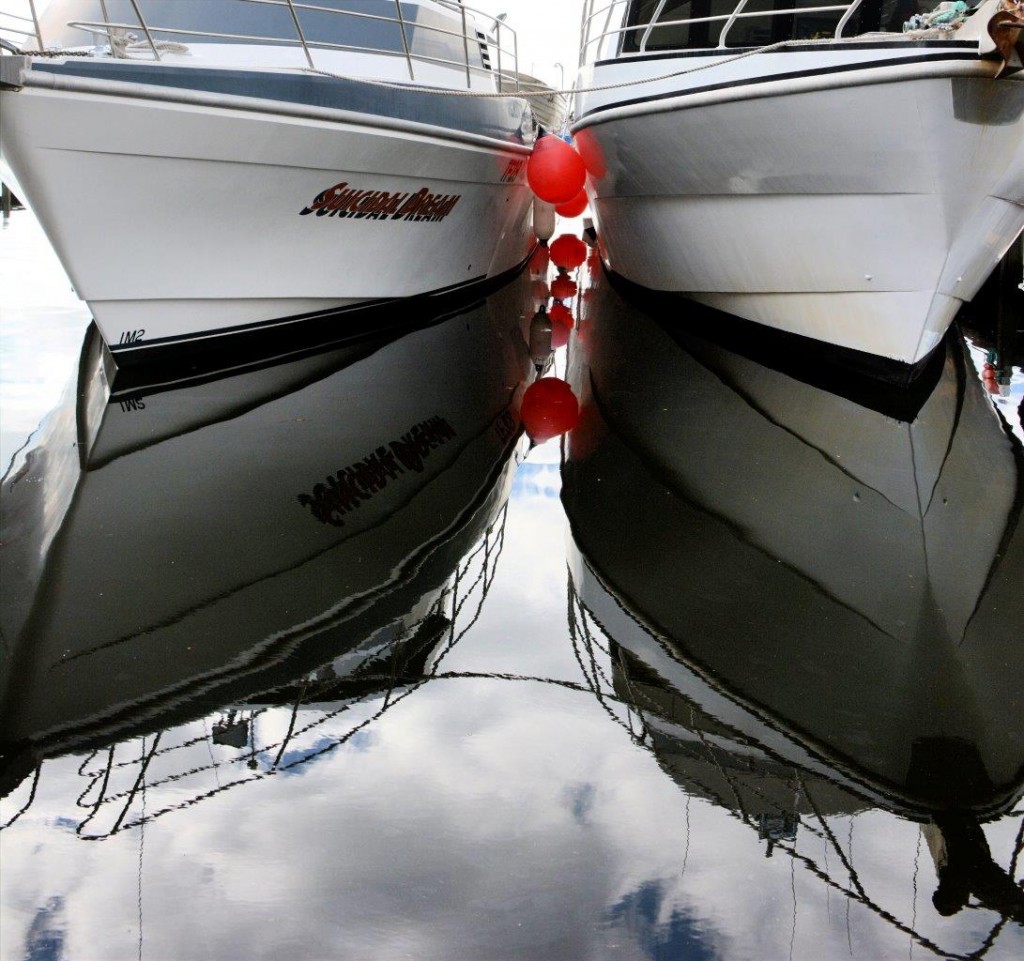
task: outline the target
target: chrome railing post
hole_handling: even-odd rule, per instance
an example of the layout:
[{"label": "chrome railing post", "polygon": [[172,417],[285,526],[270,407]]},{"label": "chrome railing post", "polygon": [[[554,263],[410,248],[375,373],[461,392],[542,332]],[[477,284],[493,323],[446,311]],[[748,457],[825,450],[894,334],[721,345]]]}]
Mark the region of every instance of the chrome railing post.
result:
[{"label": "chrome railing post", "polygon": [[846,12],[840,20],[836,29],[835,38],[838,39],[842,37],[847,23],[861,4],[862,0],[853,0],[853,2],[848,8]]},{"label": "chrome railing post", "polygon": [[497,89],[500,94],[502,91],[502,42],[501,35],[502,21],[495,19],[496,28],[495,35],[495,39],[497,63]]},{"label": "chrome railing post", "polygon": [[159,51],[147,24],[144,19],[139,6],[138,0],[130,0],[132,6],[139,21],[140,26],[145,34],[147,39],[154,54],[155,60],[160,61],[160,56]]},{"label": "chrome railing post", "polygon": [[29,0],[29,7],[39,51],[44,51],[43,40],[36,7],[35,0]]},{"label": "chrome railing post", "polygon": [[293,0],[285,0],[291,14],[292,19],[309,67],[315,70],[315,65],[300,23],[297,12],[294,7]]},{"label": "chrome railing post", "polygon": [[639,53],[645,53],[648,40],[655,26],[665,7],[667,0],[660,0],[649,22],[640,42],[639,49]]},{"label": "chrome railing post", "polygon": [[406,58],[409,72],[410,80],[415,80],[414,70],[412,57],[405,26],[404,15],[401,6],[401,0],[395,0],[396,9],[402,40],[403,48]]},{"label": "chrome railing post", "polygon": [[718,46],[725,49],[726,43],[726,37],[730,29],[740,13],[742,13],[748,0],[740,0],[722,30]]},{"label": "chrome railing post", "polygon": [[515,91],[519,93],[521,88],[520,79],[520,72],[518,66],[518,34],[513,30],[513,56],[514,64],[515,86]]},{"label": "chrome railing post", "polygon": [[604,38],[609,32],[613,14],[616,6],[619,4],[620,0],[612,0],[607,7],[607,14],[602,32],[598,38],[599,41]]},{"label": "chrome railing post", "polygon": [[578,68],[583,67],[588,36],[588,9],[592,9],[594,0],[587,0],[582,5],[580,26]]},{"label": "chrome railing post", "polygon": [[472,84],[469,57],[469,45],[467,19],[465,7],[461,5],[461,14],[466,73],[467,89],[471,89]]}]

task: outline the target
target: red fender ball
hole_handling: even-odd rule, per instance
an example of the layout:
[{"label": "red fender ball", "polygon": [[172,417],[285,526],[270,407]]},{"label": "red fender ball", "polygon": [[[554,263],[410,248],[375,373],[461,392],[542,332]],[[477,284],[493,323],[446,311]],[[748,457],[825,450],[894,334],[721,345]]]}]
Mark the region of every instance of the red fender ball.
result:
[{"label": "red fender ball", "polygon": [[566,218],[574,218],[580,216],[586,209],[588,205],[588,198],[585,190],[581,190],[573,199],[565,203],[555,205],[556,214]]},{"label": "red fender ball", "polygon": [[546,134],[536,142],[527,164],[527,177],[529,185],[534,194],[545,202],[557,205],[572,201],[584,187],[586,170],[582,159],[574,148],[558,137]]}]

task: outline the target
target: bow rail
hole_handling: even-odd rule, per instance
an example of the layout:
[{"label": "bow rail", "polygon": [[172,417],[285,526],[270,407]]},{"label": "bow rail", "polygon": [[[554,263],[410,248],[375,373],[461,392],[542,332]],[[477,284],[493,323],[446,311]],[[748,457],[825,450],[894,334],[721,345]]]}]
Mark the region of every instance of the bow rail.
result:
[{"label": "bow rail", "polygon": [[858,14],[853,31],[881,30],[881,4],[876,4],[878,24],[860,23],[872,14],[862,10],[863,0],[834,4],[821,3],[817,0],[646,0],[585,0],[581,23],[580,66],[595,59],[625,54],[644,54],[653,49],[718,49],[761,46],[786,40],[843,38],[851,21]]},{"label": "bow rail", "polygon": [[[64,27],[90,34],[94,55],[108,55],[117,58],[164,60],[170,55],[188,53],[189,46],[217,42],[295,48],[308,69],[337,69],[337,63],[323,63],[323,53],[368,54],[402,60],[410,82],[427,82],[422,70],[427,67],[455,68],[464,74],[466,89],[493,82],[499,90],[519,91],[518,42],[515,30],[498,17],[456,0],[430,0],[426,2],[379,0],[376,12],[350,9],[327,0],[224,0],[199,8],[201,14],[191,20],[157,0],[106,0],[98,6],[99,18],[65,21]],[[75,48],[66,42],[54,44],[41,27],[36,0],[23,0],[23,13],[0,13],[0,37],[9,52],[25,52],[25,45],[34,42],[38,50],[52,52]],[[243,25],[265,26],[276,14],[279,18],[275,30],[245,30]],[[218,23],[240,24],[244,29],[220,29]],[[174,12],[170,20],[160,18],[160,10]]]}]

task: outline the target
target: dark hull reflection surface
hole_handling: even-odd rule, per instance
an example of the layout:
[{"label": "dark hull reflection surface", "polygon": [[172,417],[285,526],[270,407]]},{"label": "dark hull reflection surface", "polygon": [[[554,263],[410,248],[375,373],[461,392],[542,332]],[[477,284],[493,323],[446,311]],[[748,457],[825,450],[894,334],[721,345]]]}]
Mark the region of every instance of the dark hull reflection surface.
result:
[{"label": "dark hull reflection surface", "polygon": [[530,448],[519,427],[520,398],[537,374],[529,338],[536,286],[527,274],[486,301],[446,317],[425,317],[415,330],[231,372],[125,381],[88,338],[65,403],[46,416],[3,480],[0,951],[4,958],[173,961],[431,959],[685,959],[982,958],[1006,961],[1024,956],[1020,908],[1024,719],[1021,654],[1021,456],[956,342],[908,391],[832,391],[762,365],[754,355],[672,335],[584,273],[578,330],[555,362],[581,397],[582,421],[569,437]]}]

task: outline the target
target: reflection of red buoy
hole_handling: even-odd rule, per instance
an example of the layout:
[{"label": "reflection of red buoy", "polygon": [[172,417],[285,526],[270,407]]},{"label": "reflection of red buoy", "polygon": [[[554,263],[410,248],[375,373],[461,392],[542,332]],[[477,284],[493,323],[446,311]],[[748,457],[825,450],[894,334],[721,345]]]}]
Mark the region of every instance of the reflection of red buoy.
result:
[{"label": "reflection of red buoy", "polygon": [[578,151],[587,171],[595,178],[599,179],[604,177],[606,173],[606,165],[602,149],[589,129],[584,129],[577,134],[575,140]]},{"label": "reflection of red buoy", "polygon": [[563,301],[570,299],[576,295],[578,288],[576,282],[563,273],[562,273],[552,281],[550,288],[550,295],[557,300]]},{"label": "reflection of red buoy", "polygon": [[572,200],[555,206],[555,210],[558,215],[567,218],[574,218],[579,216],[586,210],[588,203],[588,199],[585,190],[581,190]]},{"label": "reflection of red buoy", "polygon": [[548,248],[542,245],[537,247],[529,262],[529,267],[531,274],[545,276],[548,270],[550,262],[550,257]]},{"label": "reflection of red buoy", "polygon": [[550,296],[550,290],[548,284],[542,279],[537,279],[532,282],[531,287],[532,296],[534,301],[539,304],[545,304]]},{"label": "reflection of red buoy", "polygon": [[562,234],[550,243],[550,255],[551,261],[561,268],[567,271],[574,270],[585,262],[588,250],[587,246],[579,237],[569,234]]},{"label": "reflection of red buoy", "polygon": [[549,310],[549,315],[553,322],[559,322],[571,329],[574,325],[575,321],[571,309],[563,304],[556,304]]},{"label": "reflection of red buoy", "polygon": [[551,340],[553,349],[557,349],[566,345],[575,322],[572,312],[568,307],[557,302],[550,310],[548,314],[552,326]]},{"label": "reflection of red buoy", "polygon": [[561,204],[573,200],[583,188],[586,176],[586,169],[582,159],[575,149],[560,138],[553,135],[545,135],[536,142],[527,164],[527,178],[531,189],[537,197],[550,204]]},{"label": "reflection of red buoy", "polygon": [[565,433],[575,427],[579,420],[579,404],[569,385],[559,378],[547,377],[536,381],[526,391],[523,397],[520,414],[525,430],[532,440],[540,442]]},{"label": "reflection of red buoy", "polygon": [[552,319],[551,324],[551,343],[552,349],[558,349],[565,346],[568,342],[572,328],[559,320]]}]

